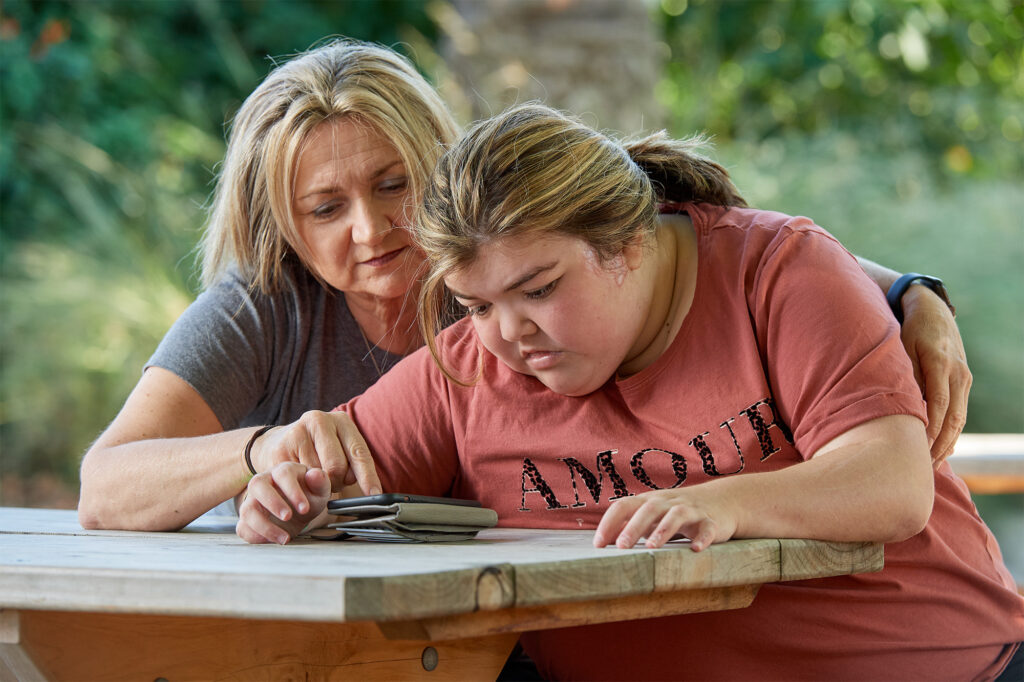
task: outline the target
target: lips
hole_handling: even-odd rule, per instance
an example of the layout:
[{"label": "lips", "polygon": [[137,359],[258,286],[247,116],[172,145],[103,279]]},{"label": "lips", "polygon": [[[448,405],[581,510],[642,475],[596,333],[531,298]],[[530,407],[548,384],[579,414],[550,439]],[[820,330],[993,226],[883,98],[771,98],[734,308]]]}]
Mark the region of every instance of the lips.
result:
[{"label": "lips", "polygon": [[404,246],[400,248],[361,262],[360,265],[364,265],[372,267],[380,267],[388,264],[409,247]]},{"label": "lips", "polygon": [[521,356],[523,360],[532,370],[536,371],[549,369],[555,366],[561,358],[561,353],[557,351],[547,350],[535,350],[531,351],[521,351]]}]

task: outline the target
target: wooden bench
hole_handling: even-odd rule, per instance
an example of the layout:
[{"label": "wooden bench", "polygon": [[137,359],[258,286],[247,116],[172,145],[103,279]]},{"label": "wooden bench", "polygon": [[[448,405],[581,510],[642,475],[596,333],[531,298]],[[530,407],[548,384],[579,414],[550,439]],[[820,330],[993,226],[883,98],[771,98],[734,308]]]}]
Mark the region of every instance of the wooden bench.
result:
[{"label": "wooden bench", "polygon": [[1024,493],[1024,434],[962,434],[957,442],[954,453],[948,460],[954,472],[964,479],[972,493],[983,494],[1017,494]]}]

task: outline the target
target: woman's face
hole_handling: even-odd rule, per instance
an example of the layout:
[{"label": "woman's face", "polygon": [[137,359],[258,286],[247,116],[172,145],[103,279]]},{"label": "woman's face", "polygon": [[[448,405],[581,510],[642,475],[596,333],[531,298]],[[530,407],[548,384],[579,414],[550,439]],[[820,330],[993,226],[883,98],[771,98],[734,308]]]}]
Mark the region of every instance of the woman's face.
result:
[{"label": "woman's face", "polygon": [[329,284],[349,295],[388,299],[406,296],[423,258],[412,245],[406,214],[410,180],[400,156],[392,144],[369,125],[349,117],[323,122],[311,133],[299,158],[293,194],[293,216],[299,237],[309,251],[309,266]]},{"label": "woman's face", "polygon": [[644,321],[642,283],[634,275],[643,256],[641,247],[629,247],[611,263],[602,263],[591,247],[580,239],[559,234],[540,239],[533,236],[509,238],[481,246],[472,265],[447,276],[444,281],[460,303],[467,308],[479,338],[488,350],[515,371],[535,377],[556,393],[577,396],[599,389],[621,365],[638,352],[635,346]]}]

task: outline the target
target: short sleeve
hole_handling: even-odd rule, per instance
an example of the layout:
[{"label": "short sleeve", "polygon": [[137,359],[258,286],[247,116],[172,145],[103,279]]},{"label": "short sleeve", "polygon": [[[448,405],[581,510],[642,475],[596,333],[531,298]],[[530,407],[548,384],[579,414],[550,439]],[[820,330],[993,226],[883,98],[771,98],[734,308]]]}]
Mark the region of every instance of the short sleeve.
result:
[{"label": "short sleeve", "polygon": [[907,355],[900,340],[900,330],[878,287],[867,277],[855,260],[833,237],[805,219],[796,219],[782,228],[765,251],[754,282],[749,303],[775,399],[784,420],[791,426],[796,446],[805,458],[840,434],[871,419],[897,414],[912,415],[926,422],[924,404]]},{"label": "short sleeve", "polygon": [[454,434],[450,383],[437,367],[426,348],[422,348],[400,362],[364,393],[337,408],[348,412],[369,446],[385,491],[440,496],[449,495],[460,472],[456,439]]},{"label": "short sleeve", "polygon": [[249,294],[242,280],[228,276],[200,295],[171,327],[146,365],[164,368],[174,373],[194,388],[213,411],[224,429],[238,428],[246,415],[252,413],[266,392],[273,348],[273,333],[267,328],[273,313]]}]

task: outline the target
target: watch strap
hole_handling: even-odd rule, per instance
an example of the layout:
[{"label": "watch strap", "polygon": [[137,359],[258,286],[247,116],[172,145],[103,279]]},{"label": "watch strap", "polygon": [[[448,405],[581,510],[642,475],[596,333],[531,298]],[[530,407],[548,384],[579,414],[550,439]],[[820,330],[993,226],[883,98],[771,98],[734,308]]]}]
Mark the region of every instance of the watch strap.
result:
[{"label": "watch strap", "polygon": [[908,273],[899,277],[888,290],[886,299],[898,322],[902,325],[904,318],[902,303],[902,297],[910,286],[914,284],[920,284],[929,288],[938,295],[948,307],[955,317],[955,308],[951,302],[942,280],[938,278],[918,273]]}]

